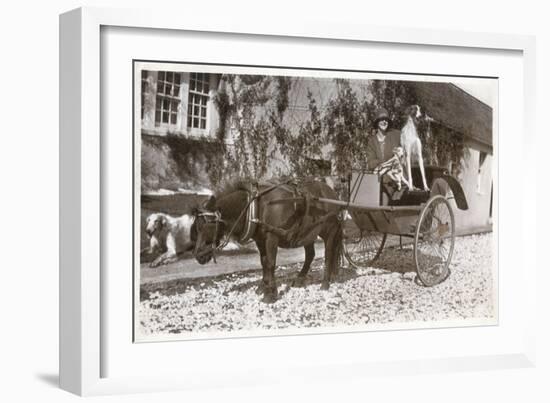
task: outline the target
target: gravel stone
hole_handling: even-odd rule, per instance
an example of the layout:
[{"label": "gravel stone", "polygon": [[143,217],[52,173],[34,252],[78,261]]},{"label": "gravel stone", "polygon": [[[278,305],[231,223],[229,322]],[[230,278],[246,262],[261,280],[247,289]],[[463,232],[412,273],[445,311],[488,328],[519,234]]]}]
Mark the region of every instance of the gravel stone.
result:
[{"label": "gravel stone", "polygon": [[457,325],[468,324],[468,320],[495,320],[496,314],[494,287],[495,280],[492,265],[492,233],[456,238],[454,254],[450,267],[451,275],[441,284],[429,288],[417,284],[411,246],[385,249],[377,262],[371,267],[356,270],[349,267],[343,267],[327,292],[320,289],[324,263],[322,258],[314,259],[304,288],[291,288],[291,282],[301,268],[301,263],[279,267],[276,272],[279,298],[274,304],[263,304],[256,290],[261,281],[261,270],[208,278],[181,280],[173,290],[167,288],[148,294],[148,298],[141,300],[138,308],[139,332],[144,338],[166,334],[179,334],[183,336],[198,333],[207,337],[209,333],[244,331],[320,328],[329,330],[333,328],[351,330],[359,325],[365,330],[365,325],[395,323],[412,324],[454,320],[458,320]]}]

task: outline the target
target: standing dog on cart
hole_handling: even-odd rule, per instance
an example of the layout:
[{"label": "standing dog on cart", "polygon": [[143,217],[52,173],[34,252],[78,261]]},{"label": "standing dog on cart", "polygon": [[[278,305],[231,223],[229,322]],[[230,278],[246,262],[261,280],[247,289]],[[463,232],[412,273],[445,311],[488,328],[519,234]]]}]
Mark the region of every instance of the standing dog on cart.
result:
[{"label": "standing dog on cart", "polygon": [[[367,165],[368,169],[381,174],[389,174],[384,176],[384,182],[391,181],[395,181],[399,190],[401,187],[401,182],[405,183],[410,191],[414,189],[412,178],[411,165],[411,159],[414,157],[419,162],[422,180],[423,190],[429,190],[426,181],[422,157],[422,146],[416,128],[416,121],[420,116],[420,109],[417,105],[413,105],[405,111],[406,119],[405,124],[401,131],[393,129],[389,129],[391,122],[387,109],[381,108],[376,112],[374,123],[375,129],[375,133],[369,137],[367,145]],[[407,172],[407,180],[403,176],[403,161]]]}]

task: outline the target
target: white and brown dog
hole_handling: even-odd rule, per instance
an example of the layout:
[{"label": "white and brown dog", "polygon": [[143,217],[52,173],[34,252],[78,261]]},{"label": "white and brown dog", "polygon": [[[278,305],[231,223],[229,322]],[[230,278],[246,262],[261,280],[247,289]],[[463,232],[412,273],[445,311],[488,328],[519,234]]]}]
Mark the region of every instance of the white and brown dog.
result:
[{"label": "white and brown dog", "polygon": [[142,254],[159,255],[150,263],[150,267],[156,267],[165,264],[175,262],[181,254],[194,248],[194,243],[191,238],[191,227],[194,220],[193,216],[186,214],[179,217],[173,217],[167,214],[161,213],[154,213],[147,217],[145,231],[149,238],[150,242],[149,247],[141,251]]},{"label": "white and brown dog", "polygon": [[405,163],[407,172],[408,186],[410,190],[414,189],[411,170],[411,162],[413,155],[417,159],[421,173],[423,189],[427,191],[429,190],[426,180],[422,152],[422,145],[417,130],[417,122],[421,115],[420,107],[417,105],[410,105],[405,111],[405,117],[406,121],[401,131],[401,144],[405,152]]},{"label": "white and brown dog", "polygon": [[410,183],[404,178],[403,164],[405,155],[403,147],[393,147],[393,157],[379,165],[373,171],[380,176],[384,175],[388,176],[392,181],[396,183],[398,190],[401,190],[402,183],[406,185],[407,187],[411,187]]}]

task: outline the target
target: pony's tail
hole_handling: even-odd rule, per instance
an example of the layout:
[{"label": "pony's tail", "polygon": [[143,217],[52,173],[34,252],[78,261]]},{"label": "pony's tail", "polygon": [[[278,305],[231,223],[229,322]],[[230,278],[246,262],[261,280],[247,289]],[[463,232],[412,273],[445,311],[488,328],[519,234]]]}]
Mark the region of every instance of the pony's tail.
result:
[{"label": "pony's tail", "polygon": [[331,261],[329,263],[333,269],[332,276],[333,278],[339,272],[341,268],[339,266],[342,261],[341,257],[343,256],[343,239],[344,241],[343,232],[343,221],[337,220],[337,225],[336,231],[334,235],[333,242],[333,253],[331,257]]}]

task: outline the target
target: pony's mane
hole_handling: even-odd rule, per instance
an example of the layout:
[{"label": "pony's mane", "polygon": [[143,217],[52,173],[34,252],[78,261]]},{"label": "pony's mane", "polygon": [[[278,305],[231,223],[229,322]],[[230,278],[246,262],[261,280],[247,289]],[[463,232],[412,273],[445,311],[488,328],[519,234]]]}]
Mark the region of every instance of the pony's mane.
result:
[{"label": "pony's mane", "polygon": [[250,189],[251,184],[255,182],[255,181],[251,179],[241,178],[236,178],[238,179],[233,179],[221,185],[216,191],[216,195],[221,195],[229,193],[240,190],[246,190]]},{"label": "pony's mane", "polygon": [[[281,176],[259,181],[255,179],[249,178],[239,178],[233,179],[223,184],[219,187],[215,193],[217,197],[230,193],[241,190],[249,191],[254,184],[258,184],[260,186],[268,186],[288,182],[291,178],[287,176]],[[302,183],[312,182],[315,180],[311,178],[302,178],[298,181]]]}]

